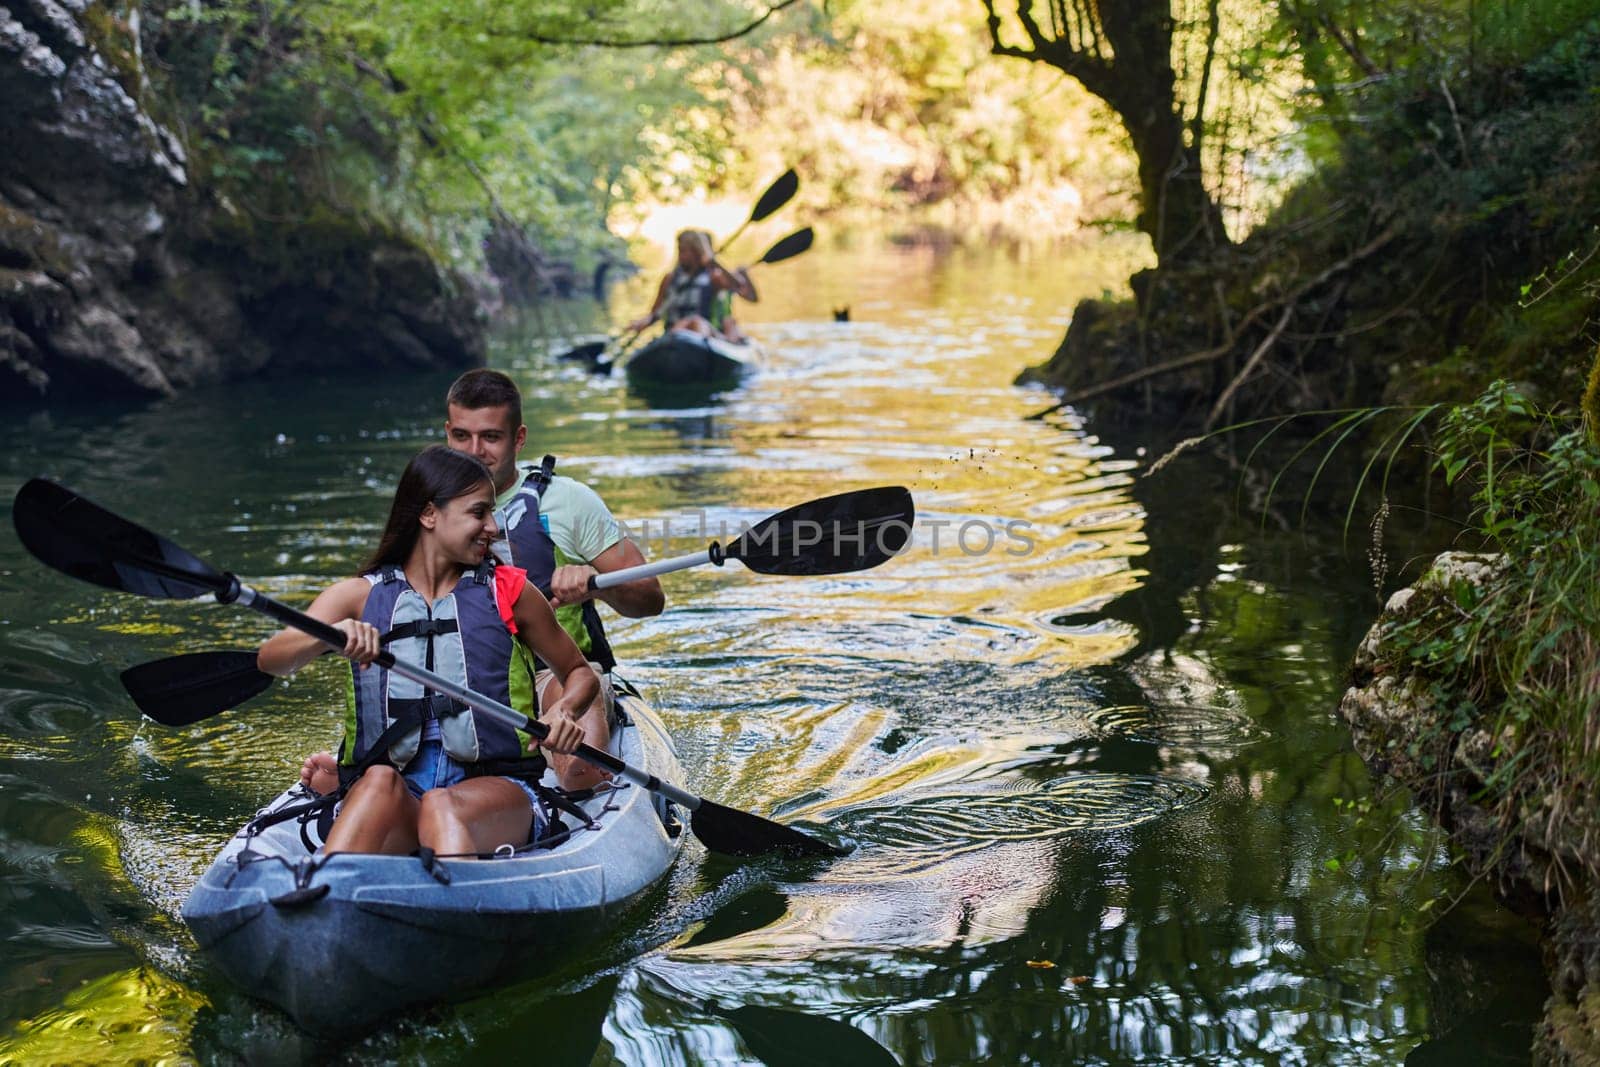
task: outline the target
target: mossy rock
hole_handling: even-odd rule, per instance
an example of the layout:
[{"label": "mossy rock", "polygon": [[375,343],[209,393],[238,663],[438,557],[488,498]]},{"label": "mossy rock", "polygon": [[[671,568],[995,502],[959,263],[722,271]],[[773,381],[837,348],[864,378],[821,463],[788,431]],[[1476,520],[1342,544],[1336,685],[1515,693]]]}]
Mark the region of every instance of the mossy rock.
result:
[{"label": "mossy rock", "polygon": [[71,259],[61,249],[57,232],[55,228],[18,209],[0,201],[0,267],[16,270],[42,270],[59,277],[66,277],[72,269]]},{"label": "mossy rock", "polygon": [[242,252],[249,265],[239,272],[245,287],[264,291],[286,283],[303,284],[309,279],[324,289],[365,283],[369,261],[378,247],[414,247],[414,243],[365,219],[338,213],[320,204],[299,218],[275,221],[269,225],[248,214],[217,212],[201,236],[203,247],[230,263],[236,263]]},{"label": "mossy rock", "polygon": [[132,44],[133,36],[131,27],[104,3],[90,3],[78,18],[78,23],[90,45],[108,64],[117,80],[130,95],[137,96],[139,85],[139,61]]},{"label": "mossy rock", "polygon": [[1534,1063],[1575,1067],[1593,1067],[1600,1064],[1600,992],[1590,989],[1576,1002],[1565,1001],[1556,996],[1551,997],[1536,1038],[1533,1056]]}]

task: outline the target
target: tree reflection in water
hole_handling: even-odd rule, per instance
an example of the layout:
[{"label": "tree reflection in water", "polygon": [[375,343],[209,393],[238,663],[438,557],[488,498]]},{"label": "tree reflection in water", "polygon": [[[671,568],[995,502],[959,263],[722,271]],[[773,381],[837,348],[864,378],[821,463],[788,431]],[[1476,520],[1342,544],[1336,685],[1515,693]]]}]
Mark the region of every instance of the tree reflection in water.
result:
[{"label": "tree reflection in water", "polygon": [[[909,782],[856,804],[845,790],[816,812],[857,839],[857,852],[811,877],[760,890],[760,923],[693,937],[643,967],[636,985],[625,980],[615,1019],[653,1017],[656,1025],[612,1029],[620,1058],[712,1062],[756,1053],[710,1013],[664,1026],[652,1003],[739,1003],[851,1023],[906,1063],[993,1063],[1436,1062],[1469,1046],[1477,1062],[1524,1062],[1543,984],[1523,931],[1451,868],[1436,829],[1400,795],[1376,793],[1333,710],[1373,592],[1317,555],[1265,536],[1243,547],[1152,541],[1152,552],[1183,560],[1146,559],[1151,576],[1110,611],[1140,628],[1138,645],[1119,661],[1036,682],[1025,694],[1014,679],[966,679],[970,715],[1028,719],[1032,708],[1086,708],[1078,736],[1010,747],[985,739],[986,757],[963,762],[957,741],[921,754],[923,765],[954,770],[906,776]],[[1174,784],[1146,818],[1131,818],[1126,785],[1112,817],[1096,822],[1092,791],[1069,785],[1113,779]],[[1186,511],[1184,523],[1152,515],[1145,529],[1190,530],[1204,510],[1182,495],[1145,505]],[[1463,909],[1430,935],[1431,908],[1467,894]],[[1502,928],[1472,941],[1440,931],[1460,924]],[[1013,802],[1005,817],[984,819],[988,800]]]}]

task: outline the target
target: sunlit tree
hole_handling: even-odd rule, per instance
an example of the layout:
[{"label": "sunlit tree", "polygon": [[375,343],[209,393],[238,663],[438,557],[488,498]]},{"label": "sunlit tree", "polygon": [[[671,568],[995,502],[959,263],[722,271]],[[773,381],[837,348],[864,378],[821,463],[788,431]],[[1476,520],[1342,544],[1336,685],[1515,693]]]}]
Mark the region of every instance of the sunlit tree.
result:
[{"label": "sunlit tree", "polygon": [[[1196,258],[1228,244],[1218,204],[1206,184],[1203,172],[1206,100],[1213,79],[1220,28],[1219,0],[1205,0],[1198,19],[1189,24],[1175,19],[1170,0],[1134,0],[1104,5],[1095,0],[1016,0],[1010,26],[994,0],[984,0],[993,53],[1045,63],[1067,73],[1112,108],[1126,131],[1138,160],[1140,209],[1136,225],[1150,238],[1162,265]],[[1194,95],[1187,105],[1180,98],[1180,78],[1174,61],[1175,35],[1194,28],[1204,36],[1203,54],[1194,80]],[[1025,43],[1009,43],[1019,30]]]}]

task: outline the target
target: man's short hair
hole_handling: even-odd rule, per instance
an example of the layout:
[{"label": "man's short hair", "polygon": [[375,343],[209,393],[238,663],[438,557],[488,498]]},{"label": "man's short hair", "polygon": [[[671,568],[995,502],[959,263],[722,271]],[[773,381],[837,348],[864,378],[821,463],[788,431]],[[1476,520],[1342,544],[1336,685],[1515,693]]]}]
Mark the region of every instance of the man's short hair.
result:
[{"label": "man's short hair", "polygon": [[446,405],[454,405],[470,410],[501,406],[508,407],[511,417],[511,428],[514,432],[523,422],[520,393],[513,380],[500,371],[483,368],[468,371],[457,378],[447,393]]}]

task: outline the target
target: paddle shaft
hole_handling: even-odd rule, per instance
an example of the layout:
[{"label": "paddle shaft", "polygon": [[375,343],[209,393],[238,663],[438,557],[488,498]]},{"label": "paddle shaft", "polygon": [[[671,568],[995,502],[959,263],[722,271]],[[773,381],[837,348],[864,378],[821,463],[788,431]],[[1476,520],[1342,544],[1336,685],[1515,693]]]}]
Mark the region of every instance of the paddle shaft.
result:
[{"label": "paddle shaft", "polygon": [[[586,587],[591,592],[710,563],[722,566],[729,559],[737,559],[758,573],[811,575],[845,573],[874,566],[903,548],[915,515],[910,493],[900,486],[840,493],[793,506],[750,527],[725,546],[713,540],[704,550],[590,576]],[[897,526],[903,535],[891,548],[883,542],[890,526]],[[857,547],[854,556],[846,555],[841,548],[847,543]],[[779,557],[779,547],[790,546],[789,554]],[[845,526],[853,521],[855,533],[844,533]],[[865,554],[865,549],[875,545],[879,553]],[[831,527],[833,538],[824,537]]]},{"label": "paddle shaft", "polygon": [[728,247],[750,224],[767,218],[790,201],[798,189],[798,176],[794,168],[789,168],[769,185],[757,202],[750,215],[715,251],[720,252]]},{"label": "paddle shaft", "polygon": [[[811,227],[806,227],[787,236],[774,243],[761,258],[751,265],[774,264],[796,256],[808,250],[811,246],[813,238]],[[732,238],[713,254],[711,266],[718,267],[730,275],[734,273],[715,259],[731,242]]]},{"label": "paddle shaft", "polygon": [[625,351],[639,336],[644,331],[640,330],[625,330],[608,340],[607,348],[614,344],[619,345],[619,351]]},{"label": "paddle shaft", "polygon": [[[161,599],[191,600],[209,594],[223,604],[238,603],[302,631],[341,653],[349,641],[340,629],[275,601],[177,545],[48,479],[32,478],[19,489],[12,503],[12,522],[24,547],[40,560],[71,577],[117,591]],[[693,815],[689,828],[710,850],[737,856],[755,856],[778,850],[796,856],[830,856],[838,850],[790,827],[698,797],[630,766],[607,753],[581,743],[572,755],[674,801]],[[375,657],[381,668],[389,669],[542,740],[550,736],[547,728],[509,707],[385,652]],[[225,678],[206,683],[213,689],[227,686]],[[189,707],[179,719],[197,721]]]},{"label": "paddle shaft", "polygon": [[[377,665],[453,698],[514,728],[525,730],[542,740],[548,733],[548,727],[506,705],[471,690],[424,668],[395,658],[391,652],[384,650],[373,662]],[[336,628],[268,597],[234,578],[229,590],[218,594],[218,601],[225,603],[236,602],[307,634],[338,651],[343,651],[347,641],[346,635]],[[646,789],[663,795],[692,812],[701,808],[700,798],[629,765],[611,754],[581,743],[573,754],[584,761],[625,777]]]},{"label": "paddle shaft", "polygon": [[610,588],[640,579],[653,577],[714,562],[722,566],[723,556],[715,545],[704,550],[676,557],[672,557],[619,570],[591,575],[588,581],[588,590],[595,591]]},{"label": "paddle shaft", "polygon": [[613,364],[618,360],[629,353],[641,338],[644,332],[644,328],[629,331],[616,347],[616,352],[608,362]]},{"label": "paddle shaft", "polygon": [[751,223],[751,219],[747,219],[713,251],[713,258],[727,249],[745,230]]}]

